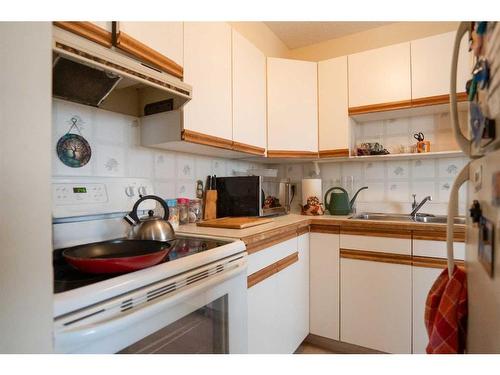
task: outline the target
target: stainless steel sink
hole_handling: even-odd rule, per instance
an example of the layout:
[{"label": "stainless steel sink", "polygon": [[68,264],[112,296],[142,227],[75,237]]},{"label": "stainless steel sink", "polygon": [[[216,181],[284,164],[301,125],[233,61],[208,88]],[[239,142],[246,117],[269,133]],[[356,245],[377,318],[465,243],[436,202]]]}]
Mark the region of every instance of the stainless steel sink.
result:
[{"label": "stainless steel sink", "polygon": [[[352,219],[365,220],[388,221],[413,222],[432,223],[447,223],[447,216],[445,215],[418,214],[415,218],[407,214],[397,214],[375,213],[362,213],[349,218]],[[465,217],[456,217],[454,221],[455,224],[465,224]]]},{"label": "stainless steel sink", "polygon": [[350,218],[351,219],[371,220],[384,221],[413,221],[410,215],[404,214],[396,214],[374,213],[361,213],[363,214],[356,215]]},{"label": "stainless steel sink", "polygon": [[[419,222],[428,223],[447,223],[447,216],[442,215],[444,216],[417,216],[415,220],[415,221]],[[457,224],[465,224],[465,217],[455,217],[454,219],[454,223]]]}]

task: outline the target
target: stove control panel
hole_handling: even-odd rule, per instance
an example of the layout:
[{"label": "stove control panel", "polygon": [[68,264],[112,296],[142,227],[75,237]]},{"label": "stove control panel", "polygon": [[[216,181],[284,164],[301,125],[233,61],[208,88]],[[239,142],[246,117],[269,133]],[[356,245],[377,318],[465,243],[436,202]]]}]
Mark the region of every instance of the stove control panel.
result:
[{"label": "stove control panel", "polygon": [[[135,203],[141,195],[154,194],[153,188],[151,182],[145,179],[107,178],[71,178],[54,178],[52,185],[53,217],[60,218],[104,214],[130,211]],[[150,200],[141,203],[140,209],[146,210],[156,208],[156,201]]]},{"label": "stove control panel", "polygon": [[105,184],[83,184],[79,185],[71,184],[53,184],[53,201],[55,205],[94,203],[104,203],[108,201],[108,197]]}]

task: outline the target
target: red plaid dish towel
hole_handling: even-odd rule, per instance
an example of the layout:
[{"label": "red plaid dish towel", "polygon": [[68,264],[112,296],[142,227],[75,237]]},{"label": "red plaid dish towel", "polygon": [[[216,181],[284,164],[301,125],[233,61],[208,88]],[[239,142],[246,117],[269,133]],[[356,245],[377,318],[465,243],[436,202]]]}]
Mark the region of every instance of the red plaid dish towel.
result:
[{"label": "red plaid dish towel", "polygon": [[456,266],[450,280],[448,274],[448,269],[444,269],[431,288],[426,301],[425,316],[425,323],[429,338],[429,342],[426,349],[428,354],[456,354],[464,353],[465,349],[467,320],[467,298],[466,275],[464,270]]}]

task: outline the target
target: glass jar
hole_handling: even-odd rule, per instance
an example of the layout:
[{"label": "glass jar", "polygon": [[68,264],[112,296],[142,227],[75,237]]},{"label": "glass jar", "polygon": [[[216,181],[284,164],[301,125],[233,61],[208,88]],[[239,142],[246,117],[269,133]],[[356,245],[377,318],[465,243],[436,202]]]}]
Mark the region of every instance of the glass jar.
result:
[{"label": "glass jar", "polygon": [[177,201],[178,210],[179,214],[179,222],[181,225],[189,223],[188,210],[189,203],[189,199],[185,198],[178,198]]},{"label": "glass jar", "polygon": [[189,212],[188,214],[190,223],[195,223],[201,221],[202,217],[202,213],[201,200],[199,199],[193,199],[189,201]]},{"label": "glass jar", "polygon": [[168,220],[172,226],[174,230],[178,229],[179,225],[179,212],[176,199],[168,199],[170,200],[166,200],[167,205],[169,209],[169,216]]}]

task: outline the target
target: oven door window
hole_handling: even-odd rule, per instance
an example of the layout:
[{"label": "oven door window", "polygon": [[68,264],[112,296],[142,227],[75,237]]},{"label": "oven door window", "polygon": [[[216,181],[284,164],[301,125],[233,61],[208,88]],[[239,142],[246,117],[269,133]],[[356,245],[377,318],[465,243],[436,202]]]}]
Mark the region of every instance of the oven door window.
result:
[{"label": "oven door window", "polygon": [[131,345],[120,351],[119,354],[226,354],[229,352],[228,337],[228,296],[225,295],[154,333]]}]

